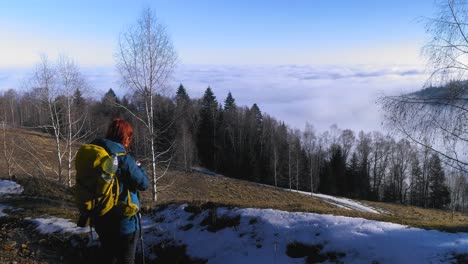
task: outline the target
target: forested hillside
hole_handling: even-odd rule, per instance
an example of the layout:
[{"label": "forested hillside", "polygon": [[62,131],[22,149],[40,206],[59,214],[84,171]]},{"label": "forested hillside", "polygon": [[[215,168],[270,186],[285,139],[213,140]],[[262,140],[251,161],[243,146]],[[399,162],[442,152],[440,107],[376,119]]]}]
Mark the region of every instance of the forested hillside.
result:
[{"label": "forested hillside", "polygon": [[[314,130],[313,125],[307,124],[303,131],[295,129],[261,111],[257,103],[250,107],[238,106],[234,97],[230,92],[226,99],[217,99],[212,89],[208,86],[202,98],[191,98],[184,86],[180,84],[174,97],[159,95],[154,97],[154,126],[157,132],[156,142],[157,164],[164,171],[169,168],[189,171],[195,166],[200,166],[227,176],[292,189],[317,192],[360,199],[408,204],[430,208],[448,208],[463,211],[468,207],[468,185],[458,171],[445,167],[438,156],[404,139],[396,139],[378,132],[357,132],[332,126],[329,130],[320,133]],[[120,117],[130,120],[137,130],[132,151],[151,171],[150,148],[147,129],[140,119],[144,118],[145,103],[143,94],[135,93],[119,97],[111,89],[100,98],[84,96],[81,88],[71,89],[60,89],[53,93],[37,85],[25,92],[7,91],[0,96],[3,128],[18,127],[45,132],[57,139],[50,151],[54,153],[52,160],[37,166],[50,167],[53,163],[57,168],[52,175],[63,184],[73,185],[73,159],[79,144],[105,134],[106,126],[113,117]],[[9,175],[24,173],[20,168],[23,161],[9,158],[9,151],[15,139],[3,133],[4,159],[9,162]]]}]

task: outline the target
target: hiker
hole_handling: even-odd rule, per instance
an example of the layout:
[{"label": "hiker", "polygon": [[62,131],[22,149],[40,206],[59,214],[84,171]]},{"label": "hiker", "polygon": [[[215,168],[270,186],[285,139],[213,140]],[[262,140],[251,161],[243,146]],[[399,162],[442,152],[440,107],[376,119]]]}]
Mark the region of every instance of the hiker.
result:
[{"label": "hiker", "polygon": [[[98,263],[114,263],[115,259],[119,263],[134,263],[135,259],[137,239],[137,232],[140,228],[140,220],[138,216],[139,202],[139,198],[137,192],[146,190],[149,185],[147,176],[144,169],[141,167],[141,163],[137,162],[128,154],[129,148],[133,138],[133,128],[127,121],[117,118],[110,123],[106,137],[95,139],[91,144],[97,145],[103,147],[111,156],[122,152],[122,155],[117,155],[118,161],[118,171],[116,174],[118,179],[120,190],[120,194],[118,200],[122,202],[112,208],[109,212],[102,216],[98,216],[94,218],[94,224],[96,232],[98,233],[101,244],[101,261]],[[128,205],[134,205],[136,210],[132,211]]]}]

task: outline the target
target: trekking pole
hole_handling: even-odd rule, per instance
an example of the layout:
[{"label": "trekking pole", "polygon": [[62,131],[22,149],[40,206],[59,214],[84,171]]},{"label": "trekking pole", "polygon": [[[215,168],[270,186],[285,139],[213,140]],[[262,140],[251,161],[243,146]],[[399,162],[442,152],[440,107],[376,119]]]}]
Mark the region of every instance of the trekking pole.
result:
[{"label": "trekking pole", "polygon": [[[142,218],[141,211],[138,211],[139,224],[140,230],[140,236],[141,248],[142,260],[142,264],[145,264],[144,244],[143,236],[142,223]],[[137,191],[137,196],[141,203],[140,195],[139,191],[138,193]]]},{"label": "trekking pole", "polygon": [[139,221],[140,229],[140,236],[141,248],[142,260],[142,264],[145,264],[145,260],[144,247],[143,232],[142,227],[142,219],[141,214],[142,213],[138,212]]},{"label": "trekking pole", "polygon": [[90,238],[91,240],[89,241],[93,242],[94,240],[93,232],[92,227],[90,224]]}]

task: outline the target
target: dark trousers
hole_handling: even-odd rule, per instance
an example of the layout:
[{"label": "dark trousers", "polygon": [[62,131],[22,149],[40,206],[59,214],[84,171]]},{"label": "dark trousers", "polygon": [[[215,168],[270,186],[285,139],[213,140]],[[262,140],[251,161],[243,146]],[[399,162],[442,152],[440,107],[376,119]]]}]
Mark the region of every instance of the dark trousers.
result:
[{"label": "dark trousers", "polygon": [[110,233],[99,233],[99,238],[101,243],[100,258],[100,263],[119,264],[135,264],[135,257],[137,241],[137,232],[132,233],[127,235],[123,235]]}]

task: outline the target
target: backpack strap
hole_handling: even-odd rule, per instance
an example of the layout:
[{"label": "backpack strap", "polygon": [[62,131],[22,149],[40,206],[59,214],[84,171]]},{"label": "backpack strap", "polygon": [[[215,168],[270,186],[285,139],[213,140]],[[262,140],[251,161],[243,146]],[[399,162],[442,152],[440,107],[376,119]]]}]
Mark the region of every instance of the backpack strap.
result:
[{"label": "backpack strap", "polygon": [[117,157],[123,156],[127,154],[127,152],[117,152],[119,153],[115,153]]}]

